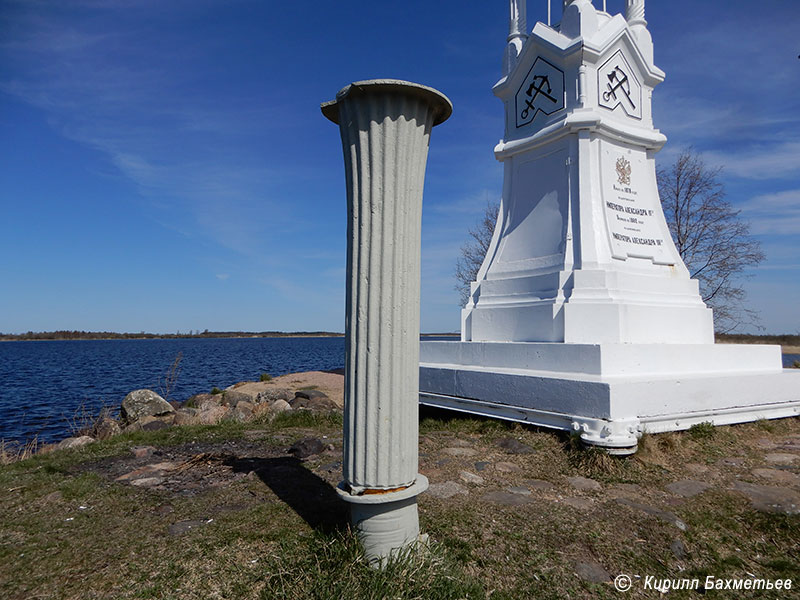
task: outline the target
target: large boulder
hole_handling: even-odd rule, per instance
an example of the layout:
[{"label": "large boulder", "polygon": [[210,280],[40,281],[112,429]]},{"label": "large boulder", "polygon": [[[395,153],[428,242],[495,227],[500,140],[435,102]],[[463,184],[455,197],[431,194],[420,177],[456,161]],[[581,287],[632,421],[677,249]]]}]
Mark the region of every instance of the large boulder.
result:
[{"label": "large boulder", "polygon": [[218,424],[226,415],[229,409],[225,406],[215,405],[217,406],[211,406],[199,412],[196,416],[196,424],[209,425]]},{"label": "large boulder", "polygon": [[170,427],[175,423],[176,413],[157,416],[144,416],[131,423],[125,427],[125,432],[146,431],[156,431]]},{"label": "large boulder", "polygon": [[93,423],[90,435],[99,440],[105,440],[121,433],[121,429],[118,423],[113,419],[107,416],[102,416]]},{"label": "large boulder", "polygon": [[256,402],[259,403],[267,403],[271,404],[278,400],[288,402],[293,399],[295,395],[293,391],[287,388],[273,387],[269,387],[257,393]]},{"label": "large boulder", "polygon": [[73,437],[67,438],[61,441],[58,445],[58,449],[68,449],[79,448],[96,441],[95,439],[89,436],[79,436],[77,437]]},{"label": "large boulder", "polygon": [[183,403],[182,408],[192,408],[200,410],[205,410],[213,406],[219,406],[222,400],[222,394],[199,393],[192,396]]},{"label": "large boulder", "polygon": [[153,391],[148,389],[141,389],[130,392],[122,402],[120,414],[121,419],[125,424],[130,424],[144,417],[150,416],[155,417],[174,413],[175,409],[159,395]]},{"label": "large boulder", "polygon": [[181,425],[191,425],[196,423],[196,416],[200,411],[197,409],[184,407],[177,410],[175,416],[174,425],[180,426]]},{"label": "large boulder", "polygon": [[253,397],[245,393],[233,390],[227,390],[223,392],[222,397],[221,404],[225,406],[234,407],[240,402],[252,403]]},{"label": "large boulder", "polygon": [[295,396],[290,402],[292,409],[305,409],[320,412],[325,412],[338,410],[338,406],[323,392],[316,390],[301,390],[296,392]]},{"label": "large boulder", "polygon": [[237,402],[236,406],[231,408],[225,416],[225,420],[230,420],[236,422],[245,422],[251,420],[253,416],[254,405],[247,401],[241,400]]}]

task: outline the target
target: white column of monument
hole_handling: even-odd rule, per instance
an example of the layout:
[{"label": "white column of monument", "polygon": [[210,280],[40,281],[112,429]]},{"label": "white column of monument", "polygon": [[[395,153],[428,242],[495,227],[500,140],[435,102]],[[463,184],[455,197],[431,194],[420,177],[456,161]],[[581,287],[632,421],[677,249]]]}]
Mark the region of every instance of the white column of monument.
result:
[{"label": "white column of monument", "polygon": [[418,472],[418,392],[421,216],[423,185],[431,128],[447,119],[453,108],[446,96],[428,87],[398,80],[372,80],[353,83],[340,91],[334,101],[321,105],[324,116],[340,126],[345,163],[348,215],[343,481],[337,491],[351,506],[351,518],[368,557],[380,563],[392,553],[417,541],[419,532],[416,496],[427,488],[427,479]]}]

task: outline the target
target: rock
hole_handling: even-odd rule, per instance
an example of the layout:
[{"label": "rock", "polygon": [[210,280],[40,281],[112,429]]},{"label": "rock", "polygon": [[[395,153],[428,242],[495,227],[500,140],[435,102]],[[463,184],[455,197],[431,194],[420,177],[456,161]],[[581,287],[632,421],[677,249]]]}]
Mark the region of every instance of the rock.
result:
[{"label": "rock", "polygon": [[132,448],[131,447],[131,451],[136,458],[145,458],[151,456],[156,450],[156,448],[149,446],[137,446]]},{"label": "rock", "polygon": [[198,409],[192,408],[185,408],[185,407],[177,410],[175,416],[174,425],[190,425],[196,423],[196,417],[199,412]]},{"label": "rock", "polygon": [[772,463],[777,464],[791,464],[799,458],[797,455],[785,453],[774,453],[765,455],[765,460]]},{"label": "rock", "polygon": [[752,474],[758,477],[770,480],[774,483],[779,484],[793,486],[800,486],[800,476],[789,471],[780,469],[764,468],[753,469]]},{"label": "rock", "polygon": [[667,485],[666,488],[670,493],[686,498],[690,498],[700,494],[712,486],[704,482],[693,480],[681,480]]},{"label": "rock", "polygon": [[588,510],[593,508],[594,502],[591,498],[567,497],[562,500],[563,503],[570,507],[575,508],[579,510]]},{"label": "rock", "polygon": [[196,416],[196,423],[198,424],[211,425],[219,423],[227,413],[229,407],[218,405],[214,405],[200,411]]},{"label": "rock", "polygon": [[745,495],[750,501],[753,508],[763,512],[778,513],[790,515],[800,514],[800,494],[792,490],[783,487],[765,486],[757,485],[738,481],[734,483],[733,489]]},{"label": "rock", "polygon": [[121,433],[121,428],[117,422],[109,417],[103,416],[98,419],[93,425],[91,431],[91,436],[99,440],[105,440]]},{"label": "rock", "polygon": [[269,408],[269,412],[274,413],[281,413],[292,409],[291,405],[286,400],[282,399],[278,399],[271,403]]},{"label": "rock", "polygon": [[508,462],[498,462],[494,464],[496,471],[507,473],[519,472],[523,470],[518,466],[512,463]]},{"label": "rock", "polygon": [[468,495],[468,490],[461,485],[454,481],[445,481],[447,482],[430,484],[427,492],[434,497],[446,499],[446,498],[450,498],[456,495]]},{"label": "rock", "polygon": [[133,480],[130,483],[131,485],[139,487],[153,487],[162,484],[165,480],[161,477],[149,477]]},{"label": "rock", "polygon": [[760,438],[756,443],[758,447],[763,449],[770,450],[777,448],[777,444],[768,438]]},{"label": "rock", "polygon": [[600,563],[592,559],[588,559],[583,561],[576,561],[574,564],[574,569],[577,576],[586,582],[595,583],[603,583],[611,580],[611,576]]},{"label": "rock", "polygon": [[269,387],[258,393],[256,397],[256,403],[273,403],[278,400],[284,401],[287,403],[295,397],[295,393],[291,389],[273,387]]},{"label": "rock", "polygon": [[555,486],[550,482],[544,480],[534,479],[530,479],[523,482],[530,489],[542,491],[549,491],[555,489]]},{"label": "rock", "polygon": [[688,551],[684,543],[679,539],[675,539],[670,545],[670,549],[675,557],[682,560],[688,557]]},{"label": "rock", "polygon": [[[181,465],[173,462],[163,462],[143,466],[127,473],[116,478],[114,481],[129,482],[133,485],[141,485],[146,486],[153,485],[157,485],[163,482],[163,477],[166,473],[176,469]],[[159,479],[160,481],[156,483],[137,483],[135,482],[143,479]]]},{"label": "rock", "polygon": [[527,487],[517,486],[511,487],[506,491],[514,494],[518,494],[526,496],[531,496],[531,491]]},{"label": "rock", "polygon": [[459,475],[460,479],[466,483],[469,483],[479,485],[484,483],[484,478],[476,474],[466,471],[461,471]]},{"label": "rock", "polygon": [[602,487],[600,483],[594,480],[580,476],[573,477],[568,477],[567,481],[573,488],[584,491],[599,491]]},{"label": "rock", "polygon": [[182,408],[193,408],[201,411],[206,410],[211,407],[218,406],[221,404],[222,398],[222,394],[216,394],[203,393],[199,394],[192,395],[183,405]]},{"label": "rock", "polygon": [[208,521],[198,520],[187,520],[177,522],[170,525],[168,530],[170,535],[174,535],[172,536],[183,534],[191,530],[206,524]]},{"label": "rock", "polygon": [[745,461],[743,457],[726,457],[717,461],[717,464],[721,466],[740,467],[744,465]]},{"label": "rock", "polygon": [[685,466],[687,470],[695,474],[701,475],[704,474],[712,474],[712,468],[708,466],[703,464],[693,463],[687,463]]},{"label": "rock", "polygon": [[122,422],[129,424],[148,416],[157,416],[175,413],[175,409],[160,396],[151,390],[147,389],[141,389],[130,392],[123,401],[121,407],[120,416]]},{"label": "rock", "polygon": [[325,394],[317,390],[302,390],[296,392],[295,396],[290,402],[292,409],[299,409],[301,408],[313,411],[326,412],[338,410],[338,406]]},{"label": "rock", "polygon": [[159,416],[144,416],[125,427],[125,432],[146,431],[155,431],[168,428],[174,424],[175,418],[175,413]]},{"label": "rock", "polygon": [[89,436],[79,436],[77,437],[73,437],[67,438],[58,443],[58,449],[68,449],[79,448],[87,445],[96,441],[95,439]]},{"label": "rock", "polygon": [[177,410],[182,407],[182,403],[178,401],[173,400],[169,400],[168,402],[173,408],[173,409]]},{"label": "rock", "polygon": [[480,472],[481,471],[485,470],[487,466],[488,466],[492,463],[484,461],[480,461],[473,464],[476,470]]},{"label": "rock", "polygon": [[288,453],[292,454],[298,458],[303,459],[323,452],[327,449],[327,445],[317,438],[309,437],[301,440],[292,445],[288,450]]},{"label": "rock", "polygon": [[226,390],[222,395],[221,404],[225,406],[233,407],[237,406],[239,402],[244,402],[251,403],[252,399],[250,395],[240,392],[236,391]]},{"label": "rock", "polygon": [[533,448],[530,446],[521,442],[514,438],[508,437],[499,441],[497,445],[508,453],[513,454],[528,454],[533,452]]},{"label": "rock", "polygon": [[454,447],[461,447],[463,448],[468,447],[472,447],[473,443],[469,440],[465,439],[456,438],[454,439],[447,440],[448,445]]},{"label": "rock", "polygon": [[245,422],[251,419],[253,415],[254,405],[248,401],[240,400],[237,403],[225,416],[226,420],[230,420],[236,422]]},{"label": "rock", "polygon": [[477,455],[478,453],[475,449],[463,447],[449,447],[442,450],[443,453],[452,456],[456,456],[469,457]]},{"label": "rock", "polygon": [[688,528],[686,524],[673,513],[643,504],[624,498],[616,498],[615,502],[634,509],[643,512],[675,526],[682,531],[686,531]]},{"label": "rock", "polygon": [[482,501],[508,506],[518,506],[532,503],[534,501],[532,497],[505,491],[494,491],[484,494],[481,498]]}]

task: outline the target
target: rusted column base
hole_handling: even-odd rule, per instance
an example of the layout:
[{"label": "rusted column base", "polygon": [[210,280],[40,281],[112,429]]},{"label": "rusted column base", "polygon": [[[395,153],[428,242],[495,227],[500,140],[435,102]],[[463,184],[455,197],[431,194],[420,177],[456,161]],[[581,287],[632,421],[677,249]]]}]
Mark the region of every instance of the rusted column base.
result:
[{"label": "rusted column base", "polygon": [[427,489],[429,480],[424,476],[419,474],[416,482],[411,486],[402,490],[378,494],[351,495],[342,483],[337,489],[339,496],[351,505],[351,520],[366,555],[372,566],[382,568],[390,558],[413,547],[420,539],[417,499],[417,495]]}]

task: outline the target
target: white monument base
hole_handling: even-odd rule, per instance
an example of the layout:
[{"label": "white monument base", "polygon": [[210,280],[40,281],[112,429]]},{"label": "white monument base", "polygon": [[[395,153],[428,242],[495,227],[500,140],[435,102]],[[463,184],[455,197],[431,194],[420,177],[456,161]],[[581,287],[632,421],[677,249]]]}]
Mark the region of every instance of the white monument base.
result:
[{"label": "white monument base", "polygon": [[509,342],[422,342],[420,356],[420,404],[576,432],[585,444],[603,447],[613,454],[634,454],[638,439],[644,431],[655,433],[686,429],[702,421],[721,425],[800,415],[800,370],[782,369],[779,346],[710,344],[588,344]]}]

